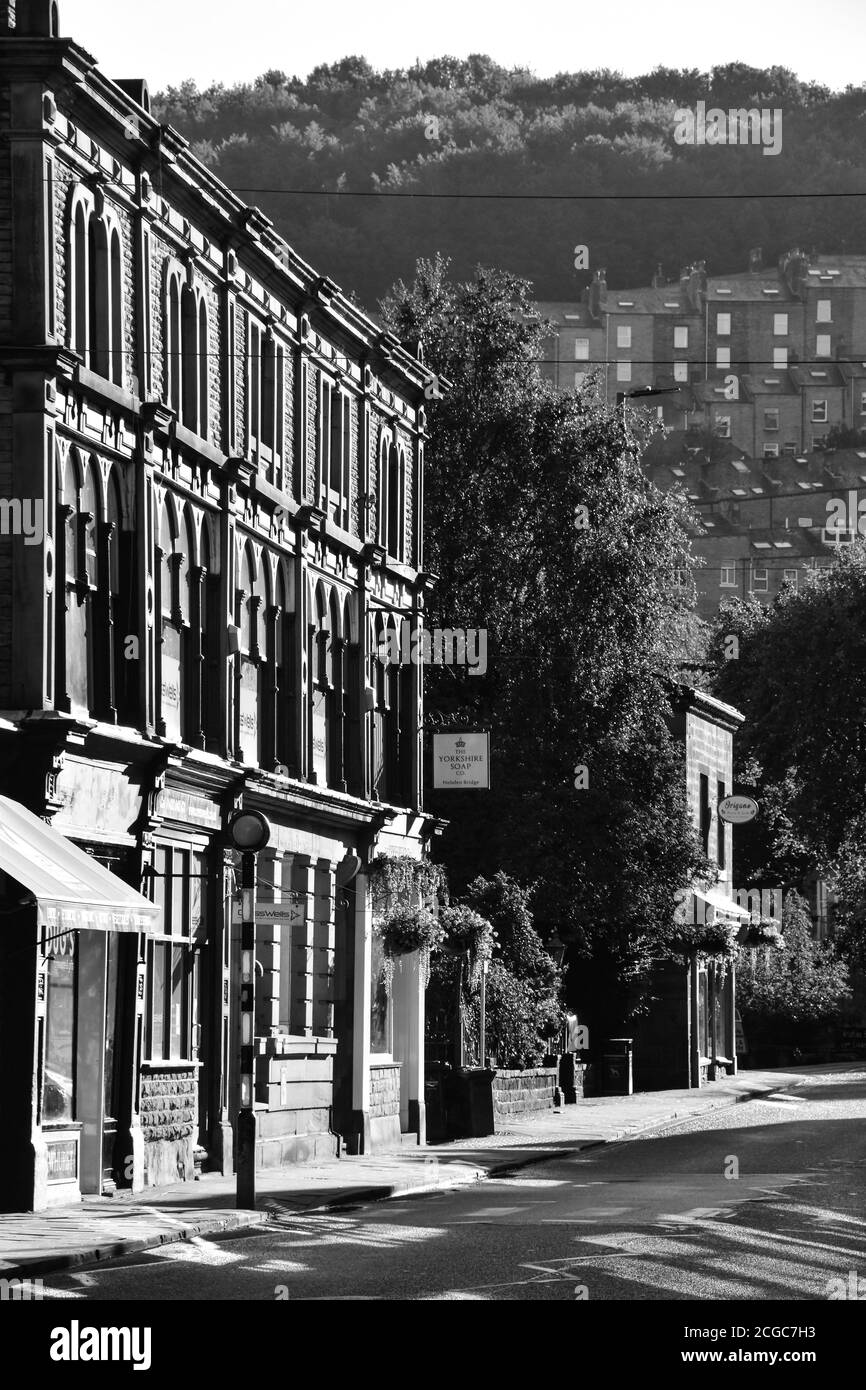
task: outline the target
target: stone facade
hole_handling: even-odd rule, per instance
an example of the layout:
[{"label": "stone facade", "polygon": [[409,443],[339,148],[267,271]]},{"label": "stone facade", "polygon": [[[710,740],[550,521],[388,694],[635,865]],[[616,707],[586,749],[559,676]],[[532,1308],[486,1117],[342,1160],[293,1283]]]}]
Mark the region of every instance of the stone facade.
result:
[{"label": "stone facade", "polygon": [[[240,1086],[238,863],[225,845],[232,812],[253,807],[269,817],[272,838],[260,865],[259,902],[278,905],[284,916],[258,933],[255,1086],[261,1119],[260,1161],[315,1155],[345,1139],[363,1150],[410,1115],[423,1131],[423,986],[392,1032],[398,1068],[383,1091],[370,1075],[371,913],[366,867],[378,851],[421,856],[434,827],[422,809],[422,669],[385,663],[377,637],[390,622],[422,627],[427,591],[420,510],[428,374],[420,358],[382,330],[198,161],[179,134],[153,118],[144,81],[111,81],[71,39],[59,37],[49,0],[25,0],[0,14],[4,61],[0,110],[0,500],[41,506],[40,535],[0,534],[0,786],[90,850],[159,904],[165,928],[122,944],[114,1056],[125,1063],[110,1115],[118,1122],[114,1177],[137,1188],[157,1174],[191,1175],[192,1148],[202,1145],[212,1166],[231,1172]],[[15,1123],[30,1133],[33,1088]],[[392,451],[388,485],[378,476],[381,450]]]}]

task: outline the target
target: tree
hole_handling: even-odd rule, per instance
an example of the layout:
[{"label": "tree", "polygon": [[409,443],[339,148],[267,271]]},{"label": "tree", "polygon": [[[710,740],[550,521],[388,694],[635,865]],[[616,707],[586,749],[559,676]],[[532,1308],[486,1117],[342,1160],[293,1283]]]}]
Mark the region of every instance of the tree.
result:
[{"label": "tree", "polygon": [[[529,892],[500,870],[490,881],[478,876],[468,887],[463,905],[492,927],[496,940],[486,979],[486,1039],[488,1056],[499,1066],[532,1066],[548,1052],[561,1020],[562,972],[549,955],[533,924]],[[462,1017],[472,1054],[480,1055],[480,1013],[481,973],[467,971],[462,958],[440,953],[432,968],[426,1008],[435,1040],[453,1037],[456,1028],[458,989]]]},{"label": "tree", "polygon": [[[866,544],[859,541],[841,552],[837,565],[815,572],[802,590],[785,590],[771,607],[763,608],[756,600],[736,601],[722,609],[715,632],[715,655],[719,663],[713,689],[720,698],[739,707],[747,717],[736,746],[738,781],[753,790],[761,805],[760,825],[741,839],[747,868],[756,878],[768,873],[790,884],[810,873],[827,874],[845,842],[851,847],[851,824],[863,814],[866,779]],[[738,639],[738,659],[721,660],[724,644],[732,635]]]},{"label": "tree", "polygon": [[691,565],[683,500],[658,492],[640,470],[645,424],[605,406],[592,392],[557,396],[537,371],[545,328],[533,315],[531,286],[517,277],[479,266],[471,281],[452,282],[445,260],[420,261],[412,285],[398,283],[382,307],[384,322],[405,341],[422,341],[433,378],[450,383],[431,403],[425,508],[426,564],[438,577],[427,617],[431,626],[486,629],[489,659],[485,675],[440,666],[427,669],[428,706],[447,715],[463,706],[476,726],[492,733],[492,791],[434,793],[433,808],[449,820],[441,851],[453,883],[465,883],[474,873],[493,875],[504,864],[523,885],[535,881],[533,904],[542,937],[558,929],[580,956],[594,961],[593,1002],[608,1011],[607,1026],[618,1026],[628,984],[642,971],[672,927],[673,890],[690,879],[702,863],[687,813],[681,751],[669,734],[670,686],[677,673],[676,649],[689,595],[673,578]]},{"label": "tree", "polygon": [[788,1038],[798,1027],[828,1020],[836,1014],[841,1003],[849,997],[848,968],[831,945],[820,945],[814,940],[808,904],[795,890],[785,895],[782,917],[782,947],[739,948],[737,967],[737,999],[747,1032],[751,1021],[764,1033],[775,1031],[777,1037]]}]

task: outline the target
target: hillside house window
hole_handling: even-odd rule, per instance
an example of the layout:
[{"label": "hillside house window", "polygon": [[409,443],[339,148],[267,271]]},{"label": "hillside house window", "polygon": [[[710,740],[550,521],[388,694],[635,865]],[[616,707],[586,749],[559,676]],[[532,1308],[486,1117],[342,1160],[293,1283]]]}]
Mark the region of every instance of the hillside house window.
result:
[{"label": "hillside house window", "polygon": [[765,409],[763,413],[763,427],[765,431],[778,431],[780,422],[779,409],[775,408]]},{"label": "hillside house window", "polygon": [[827,423],[828,417],[828,401],[825,399],[813,399],[811,406],[811,423]]},{"label": "hillside house window", "polygon": [[775,313],[773,321],[773,330],[774,336],[788,336],[788,317],[787,313]]},{"label": "hillside house window", "polygon": [[817,300],[816,309],[816,321],[820,323],[832,322],[831,301],[827,299]]},{"label": "hillside house window", "polygon": [[627,325],[617,325],[617,348],[630,348],[632,345],[632,333],[631,326]]},{"label": "hillside house window", "polygon": [[766,565],[762,564],[754,564],[752,570],[752,583],[751,587],[754,592],[766,592],[768,589],[768,570]]},{"label": "hillside house window", "polygon": [[625,361],[617,361],[616,378],[618,382],[625,383],[631,382],[632,376],[632,367],[631,362]]},{"label": "hillside house window", "polygon": [[818,334],[816,338],[816,357],[821,358],[828,358],[832,356],[831,339],[831,335],[827,334]]},{"label": "hillside house window", "polygon": [[589,353],[590,343],[588,338],[576,338],[574,344],[574,357],[576,361],[589,361]]},{"label": "hillside house window", "polygon": [[783,369],[787,368],[788,362],[788,351],[787,347],[774,347],[773,352],[773,365],[774,369]]},{"label": "hillside house window", "polygon": [[717,438],[731,439],[731,416],[717,416],[715,420],[714,432]]},{"label": "hillside house window", "polygon": [[736,587],[736,560],[731,559],[723,562],[720,569],[720,587]]},{"label": "hillside house window", "polygon": [[688,363],[683,361],[674,362],[673,371],[674,380],[678,382],[688,382]]},{"label": "hillside house window", "polygon": [[717,314],[716,319],[716,333],[719,337],[731,335],[731,314],[728,312],[722,312]]},{"label": "hillside house window", "polygon": [[730,347],[719,345],[716,349],[716,365],[717,369],[725,369],[729,367],[731,358],[730,353]]},{"label": "hillside house window", "polygon": [[674,349],[688,349],[688,337],[689,331],[687,326],[674,326]]},{"label": "hillside house window", "polygon": [[771,458],[778,458],[780,453],[779,444],[776,442],[765,442],[763,445],[763,457],[768,459]]}]

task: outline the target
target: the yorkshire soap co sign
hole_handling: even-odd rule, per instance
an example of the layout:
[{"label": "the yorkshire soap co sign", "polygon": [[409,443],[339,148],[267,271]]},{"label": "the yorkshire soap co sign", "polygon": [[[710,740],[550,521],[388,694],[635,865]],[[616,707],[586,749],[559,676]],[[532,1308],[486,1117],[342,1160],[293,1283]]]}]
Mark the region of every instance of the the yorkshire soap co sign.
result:
[{"label": "the yorkshire soap co sign", "polygon": [[489,734],[485,732],[470,733],[433,734],[433,789],[489,789]]}]

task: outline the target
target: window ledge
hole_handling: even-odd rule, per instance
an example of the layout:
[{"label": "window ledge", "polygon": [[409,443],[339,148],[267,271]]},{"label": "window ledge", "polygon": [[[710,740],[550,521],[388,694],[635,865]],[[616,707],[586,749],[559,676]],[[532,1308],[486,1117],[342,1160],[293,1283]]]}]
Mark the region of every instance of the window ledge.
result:
[{"label": "window ledge", "polygon": [[153,1060],[141,1060],[141,1069],[157,1070],[184,1069],[190,1070],[197,1069],[203,1066],[203,1061],[188,1059],[155,1059]]},{"label": "window ledge", "polygon": [[79,384],[96,391],[116,404],[131,412],[137,412],[140,404],[138,397],[104,377],[80,364],[77,375]]}]

